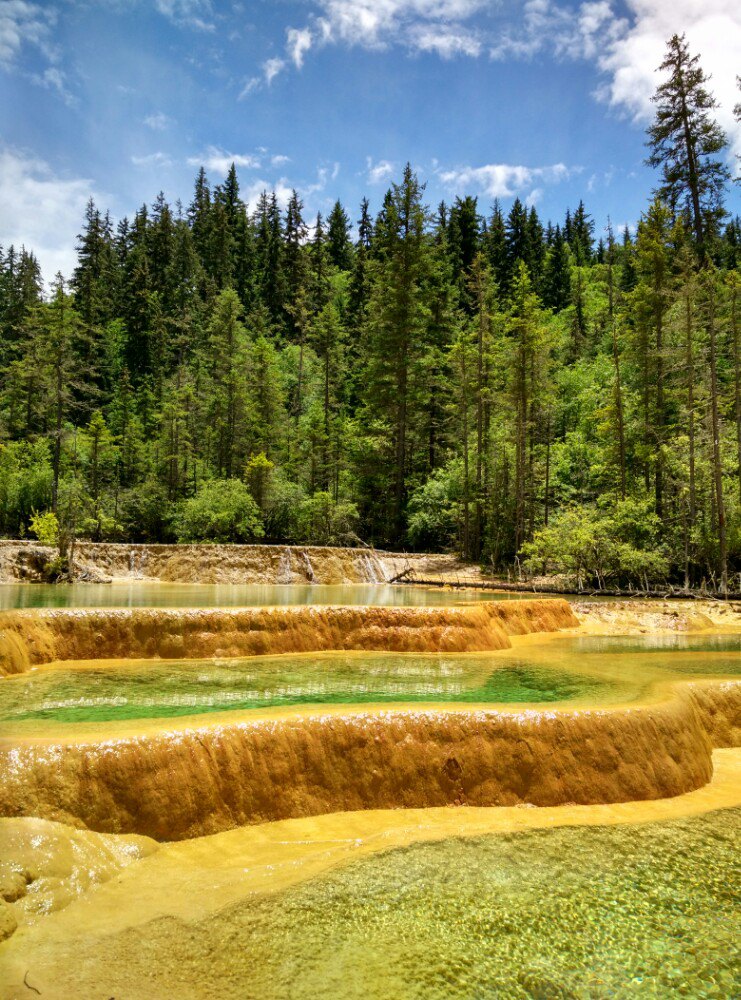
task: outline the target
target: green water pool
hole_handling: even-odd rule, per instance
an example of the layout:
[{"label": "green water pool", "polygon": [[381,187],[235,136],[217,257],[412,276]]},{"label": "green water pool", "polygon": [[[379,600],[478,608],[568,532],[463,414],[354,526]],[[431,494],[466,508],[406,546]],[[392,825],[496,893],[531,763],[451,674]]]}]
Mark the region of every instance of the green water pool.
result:
[{"label": "green water pool", "polygon": [[115,720],[178,717],[226,711],[306,705],[421,703],[498,704],[617,703],[642,698],[657,681],[694,676],[737,677],[741,671],[739,637],[677,638],[670,644],[653,638],[596,640],[571,637],[493,653],[458,654],[342,653],[287,654],[236,659],[100,661],[56,664],[0,681],[0,721],[53,720],[61,722],[102,722]]},{"label": "green water pool", "polygon": [[324,654],[254,657],[240,660],[134,661],[41,669],[0,683],[0,720],[51,719],[68,722],[107,721],[121,719],[173,717],[229,710],[257,709],[306,704],[322,705],[406,702],[513,703],[549,703],[609,693],[611,682],[533,665],[503,662],[489,655],[462,656],[330,653]]},{"label": "green water pool", "polygon": [[[81,944],[75,956],[75,983],[80,988],[100,982],[102,969],[111,995],[132,996],[259,1000],[534,1000],[602,1000],[627,998],[729,1000],[740,995],[739,946],[741,942],[739,840],[740,809],[658,824],[548,830],[423,844],[370,857],[275,895],[248,900],[195,923],[163,918],[111,938]],[[131,983],[148,984],[143,992],[131,991]]]}]

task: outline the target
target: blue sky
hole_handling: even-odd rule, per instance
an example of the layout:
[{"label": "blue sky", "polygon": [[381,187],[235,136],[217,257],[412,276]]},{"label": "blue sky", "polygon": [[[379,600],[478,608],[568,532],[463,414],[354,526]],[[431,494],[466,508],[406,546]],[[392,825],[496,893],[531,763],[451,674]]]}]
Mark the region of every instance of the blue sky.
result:
[{"label": "blue sky", "polygon": [[[92,195],[118,219],[163,190],[171,200],[189,201],[196,169],[203,162],[213,183],[219,182],[232,159],[237,162],[243,195],[252,204],[263,187],[275,188],[283,201],[294,185],[303,196],[307,215],[327,211],[339,196],[355,220],[364,193],[375,208],[408,159],[426,182],[429,204],[467,193],[477,195],[483,213],[498,196],[506,208],[515,196],[536,204],[543,218],[557,220],[582,197],[598,223],[635,224],[656,178],[643,164],[645,130],[666,39],[675,31],[686,31],[692,51],[699,52],[721,107],[717,115],[740,153],[741,135],[732,117],[736,73],[741,66],[741,12],[735,0],[517,0],[0,0],[0,244],[23,243],[37,251],[48,279],[58,268],[69,274],[85,202]],[[738,185],[728,206],[739,212]]]}]

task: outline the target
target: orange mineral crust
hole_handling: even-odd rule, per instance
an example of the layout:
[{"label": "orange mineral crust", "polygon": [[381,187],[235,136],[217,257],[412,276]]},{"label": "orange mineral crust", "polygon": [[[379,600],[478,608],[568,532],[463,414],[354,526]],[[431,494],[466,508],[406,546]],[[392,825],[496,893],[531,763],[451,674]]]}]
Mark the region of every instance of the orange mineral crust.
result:
[{"label": "orange mineral crust", "polygon": [[190,838],[248,824],[341,811],[457,805],[484,806],[591,804],[654,799],[678,795],[705,785],[711,778],[713,737],[725,740],[730,731],[727,719],[738,719],[741,687],[738,683],[678,682],[644,704],[579,710],[418,708],[267,711],[176,729],[149,723],[130,735],[120,732],[106,738],[105,727],[87,737],[5,740],[0,747],[0,816],[38,816],[104,832],[143,834],[162,841]]}]

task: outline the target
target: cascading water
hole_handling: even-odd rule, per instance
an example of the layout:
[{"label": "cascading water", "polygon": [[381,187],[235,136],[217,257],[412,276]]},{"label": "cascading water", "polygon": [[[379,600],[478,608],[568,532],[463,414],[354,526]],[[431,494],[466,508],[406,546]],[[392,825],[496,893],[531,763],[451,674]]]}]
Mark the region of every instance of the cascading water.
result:
[{"label": "cascading water", "polygon": [[290,584],[292,581],[291,556],[291,552],[290,548],[286,547],[281,551],[278,562],[277,584]]},{"label": "cascading water", "polygon": [[308,553],[305,549],[302,553],[302,557],[304,562],[306,575],[308,582],[313,583],[315,582],[315,573]]}]

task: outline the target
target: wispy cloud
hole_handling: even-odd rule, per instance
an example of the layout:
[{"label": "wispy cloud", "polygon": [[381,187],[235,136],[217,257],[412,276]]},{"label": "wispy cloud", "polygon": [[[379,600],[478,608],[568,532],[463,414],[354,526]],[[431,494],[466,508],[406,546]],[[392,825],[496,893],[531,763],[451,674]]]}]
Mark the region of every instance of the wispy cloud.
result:
[{"label": "wispy cloud", "polygon": [[210,0],[155,0],[155,8],[175,24],[209,32],[215,31],[215,24],[209,19],[214,12]]},{"label": "wispy cloud", "polygon": [[8,69],[14,64],[24,45],[31,45],[40,49],[49,60],[55,57],[51,41],[51,30],[57,21],[57,11],[49,5],[43,5],[22,0],[1,0],[0,5],[0,67]]},{"label": "wispy cloud", "polygon": [[163,131],[170,127],[174,122],[170,117],[162,112],[156,112],[146,116],[143,120],[143,124],[154,131]]},{"label": "wispy cloud", "polygon": [[252,169],[259,169],[262,161],[259,156],[243,153],[232,153],[215,146],[209,146],[204,154],[187,158],[188,165],[197,167],[204,166],[207,170],[225,177],[233,163],[237,167]]},{"label": "wispy cloud", "polygon": [[[380,48],[400,43],[410,48],[419,48],[419,40],[445,37],[473,37],[461,27],[462,23],[489,6],[489,0],[318,0],[320,13],[316,20],[318,36],[324,41],[338,42],[368,48]],[[440,43],[448,53],[456,45]],[[458,51],[464,52],[471,45],[459,46]]]},{"label": "wispy cloud", "polygon": [[253,76],[245,81],[244,85],[238,97],[238,100],[242,100],[259,90],[262,84],[262,80],[261,77]]},{"label": "wispy cloud", "polygon": [[76,103],[76,99],[67,86],[65,73],[56,66],[50,66],[42,74],[32,74],[31,79],[34,83],[58,94],[68,106],[72,106]]},{"label": "wispy cloud", "polygon": [[367,157],[366,163],[367,165],[367,177],[368,183],[373,185],[381,183],[390,179],[393,175],[395,168],[394,164],[388,160],[383,159],[374,163],[371,157]]},{"label": "wispy cloud", "polygon": [[302,68],[307,54],[313,49],[332,44],[380,50],[397,44],[419,53],[434,53],[446,59],[461,55],[473,57],[482,54],[483,42],[478,31],[463,24],[465,20],[488,6],[490,0],[317,0],[310,22],[302,28],[288,27],[286,31],[285,55],[272,58],[263,63],[261,76],[255,75],[247,79],[239,96],[241,100],[267,85],[291,64],[298,70]]},{"label": "wispy cloud", "polygon": [[437,174],[442,184],[453,193],[478,191],[492,198],[505,198],[517,195],[526,195],[528,202],[533,203],[541,196],[543,190],[537,185],[558,183],[565,180],[574,173],[580,172],[580,168],[570,168],[562,163],[537,167],[501,163],[478,166],[460,166],[445,170],[438,169]]},{"label": "wispy cloud", "polygon": [[131,160],[132,164],[139,167],[157,166],[162,168],[172,166],[173,161],[169,155],[160,151],[141,156],[132,155]]},{"label": "wispy cloud", "polygon": [[278,203],[282,209],[286,208],[293,192],[293,187],[286,178],[280,178],[275,184],[262,179],[255,179],[241,189],[241,196],[247,205],[254,209],[263,192],[275,192]]},{"label": "wispy cloud", "polygon": [[286,67],[286,60],[276,57],[267,60],[263,65],[263,70],[265,81],[268,86],[272,83],[273,79]]},{"label": "wispy cloud", "polygon": [[287,39],[286,48],[291,60],[297,69],[301,69],[304,59],[304,55],[312,48],[313,38],[312,33],[308,28],[300,29],[289,28],[287,31]]}]

